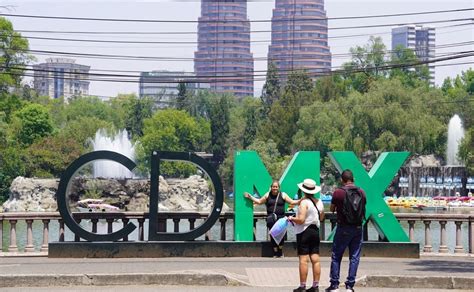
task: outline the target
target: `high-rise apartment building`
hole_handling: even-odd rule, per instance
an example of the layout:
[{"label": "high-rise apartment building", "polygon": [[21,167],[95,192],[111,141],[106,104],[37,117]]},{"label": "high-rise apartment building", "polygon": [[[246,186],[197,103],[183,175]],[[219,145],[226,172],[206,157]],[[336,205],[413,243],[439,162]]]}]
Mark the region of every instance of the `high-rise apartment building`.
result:
[{"label": "high-rise apartment building", "polygon": [[[425,27],[413,25],[406,25],[408,26],[403,26],[392,29],[392,51],[396,49],[399,46],[413,50],[420,61],[428,61],[435,58],[435,28],[431,27]],[[427,63],[430,75],[430,83],[434,85],[435,77],[435,67],[434,63]]]},{"label": "high-rise apartment building", "polygon": [[331,71],[331,56],[330,49],[328,45],[328,27],[326,13],[324,9],[324,0],[276,0],[272,18],[272,29],[271,44],[269,47],[268,60],[276,65],[282,80],[284,81],[289,72],[299,69],[303,69],[314,77]]},{"label": "high-rise apartment building", "polygon": [[39,95],[48,96],[55,98],[64,97],[65,101],[74,96],[85,95],[89,95],[89,74],[90,66],[76,64],[74,59],[62,58],[48,58],[45,63],[33,65],[34,75],[34,88],[38,93]]},{"label": "high-rise apartment building", "polygon": [[198,47],[195,53],[194,62],[195,73],[199,78],[206,77],[206,81],[209,82],[211,90],[220,93],[231,93],[238,97],[253,96],[254,92],[253,76],[254,62],[252,53],[250,51],[250,23],[247,17],[247,0],[201,0],[201,15],[198,22]]},{"label": "high-rise apartment building", "polygon": [[195,75],[191,73],[175,71],[161,71],[143,72],[140,74],[139,87],[139,97],[152,97],[156,102],[157,108],[166,108],[172,106],[178,93],[178,84],[182,82],[186,85],[186,91],[195,93],[198,90],[209,90],[210,86],[206,83],[200,83],[196,82]]}]

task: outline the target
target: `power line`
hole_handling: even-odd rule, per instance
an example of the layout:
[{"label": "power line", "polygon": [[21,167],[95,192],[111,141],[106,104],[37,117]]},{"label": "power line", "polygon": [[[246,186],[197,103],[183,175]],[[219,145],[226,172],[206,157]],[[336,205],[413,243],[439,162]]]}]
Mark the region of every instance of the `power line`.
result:
[{"label": "power line", "polygon": [[[21,18],[53,19],[58,20],[90,21],[122,22],[154,23],[217,23],[213,20],[168,20],[146,19],[130,19],[108,18],[73,17],[59,16],[49,16],[25,14],[14,14],[0,13],[0,16],[16,17]],[[440,10],[435,11],[413,12],[392,14],[374,15],[356,16],[334,17],[320,17],[302,18],[297,21],[331,20],[360,19],[369,18],[379,18],[404,16],[433,14],[446,13],[472,11],[474,8],[461,8],[463,9]],[[230,20],[222,19],[218,21],[223,23],[242,22],[250,21],[252,23],[273,22],[278,21],[285,22],[293,20],[289,17],[288,19],[260,20]]]},{"label": "power line", "polygon": [[[107,54],[94,54],[88,53],[66,52],[60,51],[38,50],[24,50],[33,54],[46,55],[58,55],[79,57],[86,58],[114,59],[125,60],[136,60],[159,61],[191,61],[195,58],[181,57],[168,57],[146,56],[123,55]],[[464,46],[474,44],[474,41],[466,41],[468,42],[452,43],[442,44],[433,47],[434,49],[449,48],[453,47]],[[239,61],[246,60],[245,58],[221,58],[220,61],[228,61],[235,60]],[[345,56],[352,56],[352,53],[342,53],[340,54],[335,54],[331,55],[332,57]],[[248,60],[268,60],[268,57],[256,57]],[[394,50],[387,50],[386,53],[387,54],[394,52]],[[311,60],[316,58],[307,58]],[[280,57],[285,59],[285,56]],[[207,59],[203,59],[204,62]]]},{"label": "power line", "polygon": [[[27,30],[17,29],[14,31],[21,33],[35,33],[58,34],[78,34],[101,35],[195,35],[199,32],[195,31],[162,31],[158,32],[144,31],[71,31],[49,30]],[[329,39],[349,38],[356,37],[376,35],[385,34],[391,34],[391,32],[385,32],[381,33],[356,34],[336,36],[328,36]],[[473,25],[474,23],[471,22],[462,24],[448,25],[436,27],[437,30],[442,29],[454,27]],[[271,33],[273,30],[250,30],[249,33]],[[297,30],[301,33],[308,32],[313,32],[309,30]],[[231,31],[223,31],[229,33],[241,33],[243,32]]]},{"label": "power line", "polygon": [[[234,44],[243,43],[244,41],[240,40],[230,39],[226,39],[218,41],[218,31],[216,31],[216,40],[211,39],[207,41],[140,41],[122,40],[118,40],[90,39],[66,38],[41,37],[33,36],[16,35],[12,35],[12,37],[34,39],[40,40],[55,41],[80,42],[103,43],[109,43],[132,44],[151,44],[155,45],[160,44],[166,45],[173,44],[216,44],[217,40],[217,45],[224,44]],[[380,24],[378,25],[359,26],[349,27],[345,28],[369,28],[387,26],[395,26],[400,24]],[[252,43],[271,43],[273,40],[249,40],[245,42]],[[303,40],[308,40],[323,41],[327,38],[322,37],[314,38],[310,39],[303,37]],[[438,22],[464,21],[467,19],[457,19],[458,20],[435,21]],[[223,32],[224,34],[229,33],[235,33],[233,32]],[[243,32],[238,33],[239,34],[248,34]],[[299,33],[303,33],[303,31],[296,31]],[[432,22],[422,22],[424,23],[434,23]],[[418,22],[414,24],[420,24],[421,22]],[[214,32],[210,32],[211,35]],[[340,29],[338,28],[332,28],[335,29]]]},{"label": "power line", "polygon": [[[453,56],[449,56],[425,61],[418,61],[409,63],[397,64],[388,64],[376,67],[371,67],[347,69],[334,70],[328,73],[326,72],[321,73],[315,72],[306,72],[311,77],[318,77],[329,76],[333,74],[347,74],[364,72],[376,69],[380,71],[385,71],[393,69],[413,67],[428,64],[469,57],[474,56],[474,50],[472,51],[467,51]],[[245,77],[265,77],[265,74],[257,74],[253,71],[246,74],[219,76],[197,76],[189,77],[168,75],[156,79],[162,79],[160,80],[147,81],[147,83],[169,83],[171,78],[178,78],[188,83],[213,83],[234,82],[240,80]],[[130,82],[136,83],[138,80],[122,79],[98,79],[100,77],[112,77],[135,78],[140,77],[135,75],[112,74],[90,73],[78,73],[74,72],[75,75],[82,75],[95,76],[96,79],[87,78],[91,81]],[[26,69],[26,71],[34,71],[41,72],[56,73],[56,70],[34,69]],[[284,76],[300,70],[296,70],[283,72],[277,72],[277,75]],[[2,72],[1,74],[21,75],[20,73]],[[78,80],[77,78],[71,77],[63,77],[62,79]],[[15,69],[15,68],[3,66],[2,69]],[[24,75],[28,77],[34,77],[34,75],[28,74]],[[22,68],[16,68],[17,69],[24,69]]]},{"label": "power line", "polygon": [[[88,39],[66,38],[39,37],[31,36],[19,36],[13,36],[13,37],[33,39],[53,41],[81,42],[104,43],[110,43],[133,44],[155,44],[153,45],[161,44],[165,45],[174,44],[215,44],[218,39],[216,36],[216,40],[202,41],[141,41],[119,40]],[[331,29],[347,29],[364,28],[368,28],[392,26],[403,25],[401,24],[381,24],[377,25],[372,25],[334,28]],[[447,20],[427,22],[417,22],[411,24],[417,24],[449,22],[466,21],[466,19],[453,19],[451,20]],[[234,44],[241,43],[244,41],[238,40],[231,40],[222,40],[217,43],[220,44]],[[271,43],[271,40],[249,40],[248,43]],[[313,40],[320,40],[324,41],[326,38],[321,37]],[[245,33],[238,33],[241,34],[247,34]],[[473,18],[469,20],[474,20]]]}]

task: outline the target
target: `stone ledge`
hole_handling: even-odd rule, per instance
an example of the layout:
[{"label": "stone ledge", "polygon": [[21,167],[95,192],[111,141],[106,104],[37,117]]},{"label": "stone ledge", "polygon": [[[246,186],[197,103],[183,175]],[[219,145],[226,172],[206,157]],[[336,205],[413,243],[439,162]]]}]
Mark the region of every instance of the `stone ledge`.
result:
[{"label": "stone ledge", "polygon": [[471,290],[474,285],[474,277],[443,276],[409,276],[405,275],[401,276],[393,275],[374,275],[372,276],[364,276],[357,284],[358,286],[367,287],[390,288],[418,288],[449,289],[462,289]]},{"label": "stone ledge", "polygon": [[[263,241],[249,242],[219,241],[189,241],[185,242],[57,242],[49,243],[49,248],[48,257],[53,258],[151,258],[174,257],[269,257],[273,256],[270,242]],[[418,243],[365,242],[362,249],[362,257],[420,258],[420,249]],[[285,256],[296,257],[296,242],[285,242],[284,252]],[[321,256],[330,256],[331,252],[332,242],[321,242],[320,251]]]},{"label": "stone ledge", "polygon": [[0,275],[0,283],[2,283],[2,287],[58,287],[65,286],[69,287],[78,286],[99,286],[122,285],[180,285],[203,286],[247,286],[248,284],[227,275],[219,273],[184,272],[186,273],[138,273],[116,274],[79,274],[75,275],[67,274],[45,274],[40,275],[36,274],[26,275]]},{"label": "stone ledge", "polygon": [[[162,285],[217,286],[249,286],[249,283],[237,279],[228,275],[222,273],[210,272],[206,273],[197,271],[186,271],[188,272],[168,273],[134,273],[112,274],[79,274],[75,275],[67,274],[48,274],[40,275],[36,274],[26,275],[0,275],[0,282],[3,287],[63,287],[86,286],[139,285]],[[474,277],[411,276],[403,275],[370,275],[364,276],[357,280],[356,287],[389,288],[397,288],[448,289],[471,290],[474,284]]]}]

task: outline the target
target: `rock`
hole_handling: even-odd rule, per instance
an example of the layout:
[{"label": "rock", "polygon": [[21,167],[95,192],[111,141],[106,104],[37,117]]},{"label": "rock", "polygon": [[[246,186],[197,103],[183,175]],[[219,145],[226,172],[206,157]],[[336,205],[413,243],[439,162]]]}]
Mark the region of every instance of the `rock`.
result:
[{"label": "rock", "polygon": [[[76,177],[71,181],[68,193],[71,207],[75,207],[75,202],[88,198],[98,198],[103,199],[105,203],[113,205],[128,211],[149,211],[150,180],[136,179],[123,180],[98,178]],[[209,188],[209,182],[197,175],[184,179],[170,179],[166,180],[159,176],[159,211],[210,211],[213,205],[214,195]],[[11,183],[9,200],[2,205],[3,212],[48,211],[57,211],[57,205],[55,198],[59,179],[42,179],[18,177]],[[230,209],[226,205],[223,209]]]},{"label": "rock", "polygon": [[57,207],[55,195],[59,181],[58,179],[42,179],[18,177],[14,179],[10,188],[10,199],[3,204],[3,212],[27,212],[56,211]]},{"label": "rock", "polygon": [[430,155],[416,155],[412,156],[412,157],[407,164],[408,167],[441,167],[441,161],[435,157],[436,156],[432,154]]}]

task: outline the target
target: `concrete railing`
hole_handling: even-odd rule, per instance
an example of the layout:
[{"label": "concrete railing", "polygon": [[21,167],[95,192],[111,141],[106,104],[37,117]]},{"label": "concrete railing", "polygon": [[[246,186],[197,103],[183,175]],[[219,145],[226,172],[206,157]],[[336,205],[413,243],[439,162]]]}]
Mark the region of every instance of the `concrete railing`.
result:
[{"label": "concrete railing", "polygon": [[[47,254],[49,241],[65,241],[66,228],[58,212],[48,212],[38,213],[27,212],[23,213],[0,213],[0,255],[6,256],[20,253],[24,255],[36,253]],[[455,224],[454,233],[449,234],[449,238],[455,238],[454,253],[474,253],[474,216],[458,214],[427,214],[397,213],[396,217],[402,223],[408,224],[407,233],[412,242],[416,241],[415,231],[417,227],[418,234],[423,231],[424,236],[419,242],[422,246],[423,252],[428,253],[436,252],[442,254],[451,252],[447,243],[448,235],[447,224]],[[148,220],[148,212],[132,212],[120,213],[111,212],[95,213],[74,213],[75,220],[79,223],[83,220],[88,220],[91,229],[88,231],[96,233],[99,220],[106,221],[108,234],[118,229],[117,222],[121,222],[125,226],[129,221],[134,220],[138,227],[135,238],[126,238],[122,240],[145,241],[145,225]],[[197,220],[202,220],[208,218],[208,213],[198,212],[159,212],[158,217],[158,230],[164,232],[183,232],[194,229]],[[212,233],[208,231],[204,236],[204,240],[233,240],[228,237],[228,225],[232,223],[234,216],[233,212],[222,213],[215,226],[219,231]],[[326,238],[329,233],[336,225],[336,219],[334,214],[326,214],[326,219],[321,226],[320,232],[322,238]],[[257,228],[266,228],[264,223],[266,212],[254,212],[254,235],[256,239]],[[19,222],[26,226],[23,231],[23,235],[18,233],[18,227]],[[433,237],[438,238],[437,251],[433,246]],[[439,236],[434,236],[433,227],[439,228]],[[50,230],[50,222],[55,222],[56,230]],[[20,249],[17,243],[19,238],[23,239],[23,244]],[[80,237],[74,236],[74,241],[79,241]],[[465,248],[463,242],[467,239],[467,247]],[[368,232],[365,233],[366,240],[368,240]],[[37,236],[33,236],[34,232]]]}]

